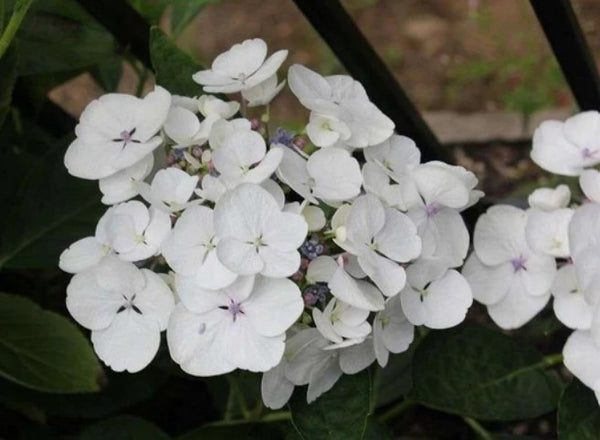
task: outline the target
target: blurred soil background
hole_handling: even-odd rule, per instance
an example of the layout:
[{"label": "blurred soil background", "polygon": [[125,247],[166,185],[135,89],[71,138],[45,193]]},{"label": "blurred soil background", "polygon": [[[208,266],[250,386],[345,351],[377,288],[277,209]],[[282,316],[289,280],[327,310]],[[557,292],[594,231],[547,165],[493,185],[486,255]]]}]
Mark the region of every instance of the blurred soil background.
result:
[{"label": "blurred soil background", "polygon": [[[550,118],[563,119],[578,110],[528,1],[522,0],[343,0],[344,5],[439,137],[454,152],[457,162],[475,172],[481,180],[481,187],[493,199],[524,195],[535,185],[554,183],[529,160],[531,134],[540,121]],[[179,46],[206,65],[218,54],[246,38],[261,37],[267,41],[270,53],[279,49],[289,49],[290,54],[280,74],[284,77],[286,68],[293,63],[302,63],[325,75],[343,73],[344,69],[320,37],[290,0],[221,0],[209,5],[181,32],[174,36]],[[50,97],[74,116],[78,116],[88,102],[103,93],[89,75],[82,75],[52,91]],[[600,2],[596,0],[572,0],[582,27],[596,60],[600,62]],[[299,128],[308,115],[287,89],[276,100],[271,109],[273,124],[284,123],[289,128]],[[133,68],[126,66],[118,91],[134,93],[138,80]],[[161,26],[167,31],[170,17],[168,9],[161,19]],[[145,4],[154,0],[136,0]],[[150,79],[145,88],[152,88]]]}]

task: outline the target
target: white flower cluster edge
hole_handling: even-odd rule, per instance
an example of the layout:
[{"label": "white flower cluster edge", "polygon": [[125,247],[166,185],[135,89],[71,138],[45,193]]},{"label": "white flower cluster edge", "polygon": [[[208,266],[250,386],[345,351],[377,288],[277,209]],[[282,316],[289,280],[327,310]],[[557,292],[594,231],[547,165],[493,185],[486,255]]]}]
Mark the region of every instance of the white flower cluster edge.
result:
[{"label": "white flower cluster edge", "polygon": [[[277,80],[277,71],[288,54],[284,49],[267,57],[267,46],[262,39],[252,39],[233,46],[214,60],[211,67],[192,76],[208,93],[240,93],[241,103],[206,94],[196,97],[173,96],[159,85],[144,98],[115,93],[105,95],[87,105],[76,128],[76,138],[65,153],[65,167],[74,176],[98,181],[103,203],[109,206],[93,234],[74,243],[60,255],[60,268],[74,274],[67,289],[67,308],[76,321],[89,330],[98,358],[115,371],[138,372],[155,358],[164,329],[171,358],[194,377],[220,375],[239,369],[263,373],[262,392],[266,406],[279,409],[287,402],[295,386],[307,385],[309,403],[331,388],[343,374],[355,374],[375,362],[385,367],[391,354],[406,351],[413,339],[415,325],[442,330],[462,323],[473,300],[471,288],[459,270],[469,249],[469,235],[460,213],[481,197],[474,174],[461,167],[438,162],[421,163],[418,148],[411,139],[394,133],[394,123],[370,101],[362,85],[345,74],[324,77],[299,64],[290,66],[286,82],[301,104],[311,112],[303,133],[293,134],[279,128],[274,136],[268,137],[269,103],[286,84]],[[261,122],[239,112],[266,105]],[[360,151],[366,160],[361,164],[353,153]]]},{"label": "white flower cluster edge", "polygon": [[538,188],[529,195],[527,210],[505,205],[492,206],[476,223],[473,240],[474,252],[468,257],[462,272],[471,286],[475,299],[486,306],[491,319],[503,329],[515,329],[523,326],[541,311],[553,297],[553,310],[558,320],[573,331],[563,349],[564,363],[573,375],[594,391],[600,404],[600,173],[596,168],[600,163],[600,112],[586,111],[573,116],[563,122],[554,120],[545,121],[535,130],[531,155],[534,162],[545,170],[559,176],[578,177],[581,196],[573,201],[570,187],[563,183],[554,188]]}]

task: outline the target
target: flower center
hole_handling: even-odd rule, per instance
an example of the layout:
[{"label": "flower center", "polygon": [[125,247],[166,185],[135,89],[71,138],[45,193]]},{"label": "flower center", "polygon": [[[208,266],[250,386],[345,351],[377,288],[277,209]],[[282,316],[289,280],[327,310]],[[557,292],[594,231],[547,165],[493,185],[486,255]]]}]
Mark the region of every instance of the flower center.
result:
[{"label": "flower center", "polygon": [[143,314],[141,310],[134,304],[134,299],[135,301],[136,294],[132,294],[134,295],[129,299],[126,295],[122,294],[122,298],[124,299],[124,303],[121,305],[117,311],[117,314],[129,309],[131,309],[135,312],[141,315]]},{"label": "flower center", "polygon": [[511,259],[510,261],[513,267],[514,272],[517,272],[523,270],[527,270],[526,265],[525,267],[526,260],[523,256],[519,256],[519,257]]},{"label": "flower center", "polygon": [[222,306],[219,308],[225,309],[229,310],[228,311],[232,316],[233,322],[235,322],[239,314],[244,314],[244,311],[242,310],[241,303],[237,302],[230,298],[230,302],[229,306]]},{"label": "flower center", "polygon": [[135,133],[137,128],[133,128],[131,131],[124,130],[120,133],[119,138],[112,139],[113,142],[123,142],[122,148],[126,148],[124,147],[129,143],[140,143],[140,141],[132,138]]},{"label": "flower center", "polygon": [[584,159],[592,159],[596,155],[597,151],[592,151],[590,148],[586,147],[582,149],[581,154]]},{"label": "flower center", "polygon": [[430,218],[434,216],[439,212],[440,208],[440,206],[436,203],[433,203],[426,205],[425,209],[427,217]]}]

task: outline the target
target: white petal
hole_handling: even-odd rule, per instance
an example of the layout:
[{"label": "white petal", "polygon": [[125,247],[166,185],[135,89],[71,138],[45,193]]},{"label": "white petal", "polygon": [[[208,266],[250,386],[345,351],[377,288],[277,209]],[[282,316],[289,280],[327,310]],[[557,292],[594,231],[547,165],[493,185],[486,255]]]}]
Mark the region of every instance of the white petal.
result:
[{"label": "white petal", "polygon": [[553,309],[558,319],[569,328],[576,329],[586,330],[590,328],[592,323],[592,309],[591,305],[587,303],[583,294],[578,285],[574,265],[568,264],[559,269],[556,274],[551,290],[554,297]]},{"label": "white petal", "polygon": [[411,173],[411,177],[424,201],[428,205],[433,203],[457,209],[464,208],[469,202],[469,191],[464,183],[450,170],[429,164],[422,164],[415,168]]},{"label": "white petal", "polygon": [[569,187],[564,184],[560,184],[555,189],[547,188],[539,188],[535,190],[529,195],[528,200],[529,205],[533,208],[536,208],[545,211],[550,211],[562,208],[566,208],[570,202],[571,194]]},{"label": "white petal", "polygon": [[301,259],[300,254],[296,251],[287,251],[281,250],[276,246],[265,246],[260,248],[259,249],[259,256],[264,263],[264,267],[260,272],[263,276],[270,277],[279,278],[291,276],[300,269]]},{"label": "white petal", "polygon": [[494,266],[488,266],[482,263],[474,252],[472,253],[467,260],[462,270],[463,275],[467,280],[471,287],[474,298],[479,302],[486,305],[491,305],[500,302],[507,294],[514,277],[514,269],[510,263],[505,263]]},{"label": "white petal", "polygon": [[132,373],[140,371],[150,363],[157,353],[160,343],[160,330],[156,321],[144,317],[132,309],[127,309],[116,316],[109,327],[105,329],[92,331],[91,338],[95,351],[100,359],[113,370],[118,372],[125,371]]},{"label": "white petal", "polygon": [[109,205],[122,202],[134,197],[138,194],[138,189],[136,184],[146,178],[152,170],[154,163],[154,156],[149,154],[141,160],[130,167],[124,169],[108,177],[99,180],[99,184],[100,190],[103,194],[102,203]]},{"label": "white petal", "polygon": [[155,319],[158,324],[160,330],[165,330],[167,326],[168,320],[171,313],[175,306],[175,303],[173,294],[168,286],[159,275],[147,269],[141,269],[145,279],[146,283],[143,289],[135,293],[134,303],[146,319]]},{"label": "white petal", "polygon": [[524,288],[519,282],[513,282],[506,296],[499,302],[488,306],[488,312],[493,321],[500,327],[504,329],[515,329],[521,327],[533,318],[537,313],[543,309],[550,299],[550,295],[549,291],[546,295],[535,296],[529,295]]},{"label": "white petal", "polygon": [[383,309],[384,301],[380,291],[368,282],[359,280],[355,280],[344,270],[342,266],[339,266],[328,283],[331,292],[335,297],[344,302],[360,309],[375,311]]},{"label": "white petal", "polygon": [[217,249],[217,256],[219,260],[229,270],[239,275],[252,275],[260,272],[265,268],[265,263],[257,251],[254,245],[232,238],[225,238],[220,240]]},{"label": "white petal", "polygon": [[294,384],[285,377],[285,363],[283,362],[277,366],[268,371],[263,374],[261,382],[261,395],[265,406],[273,410],[280,409],[287,404],[294,390]]},{"label": "white petal", "polygon": [[572,176],[578,175],[582,171],[583,157],[579,149],[566,139],[563,128],[564,126],[563,122],[549,120],[551,121],[545,121],[535,130],[532,143],[531,159],[542,168],[553,173],[561,175]]},{"label": "white petal", "polygon": [[378,255],[373,252],[365,255],[360,255],[358,259],[360,266],[364,271],[373,281],[380,290],[387,296],[393,296],[400,292],[406,283],[406,275],[403,267],[399,264]]},{"label": "white petal", "polygon": [[250,296],[243,304],[243,310],[245,315],[258,333],[264,336],[278,336],[285,332],[300,316],[304,308],[303,300],[298,286],[286,278],[276,279],[267,278],[258,276],[256,280],[253,291]]},{"label": "white petal", "polygon": [[549,212],[533,209],[528,214],[526,229],[526,237],[529,245],[533,251],[556,257],[560,257],[567,258],[570,254],[569,247],[568,234],[569,224],[574,213],[573,209],[563,208]]},{"label": "white petal", "polygon": [[483,263],[493,265],[502,263],[518,257],[526,246],[525,235],[526,214],[523,210],[507,205],[497,205],[489,208],[487,212],[479,217],[475,228],[473,240],[475,251]]},{"label": "white petal", "polygon": [[97,241],[96,237],[86,237],[75,242],[62,252],[59,258],[59,267],[64,271],[70,273],[77,273],[90,268],[98,264],[103,257],[107,255],[110,251],[109,249]]},{"label": "white petal", "polygon": [[563,349],[564,363],[571,373],[575,376],[588,387],[595,387],[600,377],[600,349],[594,343],[589,332],[583,331],[574,331],[568,339]]},{"label": "white petal", "polygon": [[314,196],[326,200],[337,201],[346,200],[356,196],[360,193],[360,188],[362,184],[362,176],[359,165],[357,160],[350,155],[346,150],[332,147],[319,150],[312,154],[307,161],[307,169],[308,173],[314,180],[313,192]]},{"label": "white petal", "polygon": [[379,251],[392,260],[399,262],[406,262],[418,257],[421,252],[421,240],[417,234],[417,228],[411,219],[406,215],[393,208],[385,208],[385,223],[383,228],[374,236]]},{"label": "white petal", "polygon": [[595,202],[600,202],[600,171],[593,169],[589,169],[582,172],[579,178],[579,182],[582,190],[587,198]]},{"label": "white petal", "polygon": [[367,339],[363,342],[340,350],[339,361],[341,370],[346,374],[355,374],[365,369],[375,361],[375,353],[373,347],[373,343],[372,339]]},{"label": "white petal", "polygon": [[334,274],[338,269],[339,266],[333,258],[329,256],[320,256],[310,261],[306,274],[307,283],[313,284],[318,282],[322,282],[326,283],[330,281]]}]

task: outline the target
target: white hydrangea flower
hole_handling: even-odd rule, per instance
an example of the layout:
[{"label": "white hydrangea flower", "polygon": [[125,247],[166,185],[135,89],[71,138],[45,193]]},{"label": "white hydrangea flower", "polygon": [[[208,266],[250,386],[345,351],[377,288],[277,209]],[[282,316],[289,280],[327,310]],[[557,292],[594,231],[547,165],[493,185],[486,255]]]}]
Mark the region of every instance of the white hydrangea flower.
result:
[{"label": "white hydrangea flower", "polygon": [[277,75],[273,74],[264,81],[248,89],[241,90],[242,97],[248,102],[247,107],[254,107],[264,105],[268,105],[283,88],[286,82],[285,80],[278,84],[277,79]]},{"label": "white hydrangea flower", "polygon": [[153,154],[149,154],[141,160],[133,165],[118,172],[112,175],[99,180],[99,188],[103,195],[101,202],[107,205],[111,205],[129,200],[139,194],[139,188],[138,183],[142,182],[151,172],[154,165],[154,158]]},{"label": "white hydrangea flower", "polygon": [[228,120],[222,119],[218,120],[212,125],[209,138],[209,146],[214,151],[222,147],[225,139],[231,134],[237,131],[251,131],[251,122],[244,118],[238,118],[236,119]]},{"label": "white hydrangea flower", "polygon": [[507,329],[518,328],[534,317],[547,303],[550,297],[550,290],[556,271],[556,262],[551,256],[535,253],[528,245],[525,236],[525,227],[528,213],[518,208],[506,205],[497,205],[490,208],[477,222],[474,234],[474,252],[467,260],[462,272],[471,286],[474,298],[481,303],[486,305],[491,318],[502,328]]},{"label": "white hydrangea flower", "polygon": [[70,313],[79,324],[92,331],[91,337],[94,348],[98,356],[107,366],[116,371],[137,372],[147,366],[157,353],[160,343],[160,332],[166,329],[168,320],[174,305],[174,298],[169,288],[160,276],[149,270],[136,268],[132,263],[124,262],[114,257],[107,257],[101,264],[89,270],[76,274],[68,285],[66,305]]},{"label": "white hydrangea flower", "polygon": [[334,145],[341,141],[345,141],[349,139],[352,134],[350,128],[346,123],[334,117],[311,112],[309,122],[306,127],[306,131],[309,138],[313,144],[319,147],[329,147]]},{"label": "white hydrangea flower", "polygon": [[198,183],[199,177],[190,175],[181,169],[170,167],[158,171],[155,175],[150,185],[143,182],[138,183],[139,191],[142,197],[153,206],[168,213],[172,213],[180,211],[200,201],[189,201],[193,194]]},{"label": "white hydrangea flower", "polygon": [[365,192],[376,196],[388,206],[404,211],[408,210],[408,206],[413,206],[419,202],[417,191],[410,191],[411,186],[402,185],[395,183],[390,183],[390,178],[378,164],[367,162],[362,166],[363,186]]},{"label": "white hydrangea flower", "polygon": [[258,276],[242,276],[229,286],[219,290],[206,290],[190,283],[177,284],[177,292],[181,299],[170,319],[167,334],[167,339],[171,356],[186,373],[198,376],[209,376],[227,373],[237,368],[253,371],[266,371],[276,366],[280,361],[284,352],[285,332],[300,316],[304,307],[299,288],[292,281],[283,278],[275,279]]},{"label": "white hydrangea flower", "polygon": [[402,308],[409,322],[415,325],[424,325],[429,328],[436,329],[444,329],[459,325],[465,318],[467,312],[473,301],[473,295],[468,282],[461,274],[454,270],[448,270],[439,277],[433,277],[433,272],[426,270],[409,270],[407,284],[400,294]]},{"label": "white hydrangea flower", "polygon": [[581,381],[585,385],[594,391],[596,398],[600,405],[600,347],[595,344],[589,332],[579,330],[572,333],[568,339],[563,349],[564,363],[571,373]]},{"label": "white hydrangea flower", "polygon": [[415,169],[420,163],[421,158],[420,151],[413,140],[405,136],[394,134],[388,139],[377,145],[367,148],[364,152],[367,162],[376,164],[391,178],[398,183],[407,186],[411,184],[409,177],[411,171]]},{"label": "white hydrangea flower", "polygon": [[195,112],[183,107],[172,106],[165,121],[164,128],[165,133],[175,144],[172,146],[177,149],[186,148],[193,145],[202,145],[208,140],[213,121],[208,119],[200,121]]},{"label": "white hydrangea flower", "polygon": [[600,272],[597,270],[600,265],[600,223],[598,220],[600,217],[600,205],[595,203],[591,203],[583,205],[576,209],[569,225],[569,244],[571,255],[575,268],[579,285],[583,292],[588,303],[595,305],[599,303],[600,299]]},{"label": "white hydrangea flower", "polygon": [[205,120],[210,120],[214,122],[220,119],[228,119],[234,116],[240,110],[240,103],[233,101],[224,101],[212,95],[202,95],[197,100],[199,112],[204,116]]},{"label": "white hydrangea flower", "polygon": [[321,334],[332,343],[324,349],[331,349],[351,346],[362,342],[371,332],[371,326],[367,321],[369,314],[368,310],[357,308],[333,297],[322,311],[314,307],[312,314],[314,323]]},{"label": "white hydrangea flower", "polygon": [[213,212],[210,208],[203,206],[194,206],[185,210],[175,225],[171,233],[162,246],[162,254],[169,265],[177,274],[192,278],[196,284],[205,289],[220,289],[234,282],[237,275],[225,267],[218,259],[216,249],[218,242],[214,229]]},{"label": "white hydrangea flower", "polygon": [[362,182],[362,177],[358,161],[350,155],[348,151],[338,148],[329,148],[316,151],[306,160],[301,157],[290,149],[282,146],[283,157],[277,171],[277,176],[298,194],[313,204],[318,204],[318,199],[328,202],[338,202],[350,199],[359,195]]},{"label": "white hydrangea flower", "polygon": [[600,113],[596,111],[586,111],[571,117],[564,122],[552,120],[543,122],[534,132],[531,156],[532,160],[543,169],[556,174],[570,176],[578,176],[585,168],[592,167],[600,163]]},{"label": "white hydrangea flower", "polygon": [[362,85],[348,76],[338,75],[323,77],[315,72],[303,66],[297,64],[290,67],[288,74],[288,82],[291,90],[304,106],[323,117],[330,118],[331,121],[338,121],[350,129],[350,136],[342,141],[352,148],[363,148],[381,143],[393,134],[394,123],[377,108],[369,99]]},{"label": "white hydrangea flower", "polygon": [[106,256],[112,254],[112,249],[109,245],[102,243],[94,236],[89,236],[75,242],[62,252],[59,258],[59,268],[66,272],[74,274],[85,270],[95,266]]},{"label": "white hydrangea flower", "polygon": [[581,172],[579,179],[579,183],[582,190],[586,197],[591,201],[598,203],[600,202],[600,171],[593,169],[588,169]]},{"label": "white hydrangea flower", "polygon": [[266,59],[267,51],[267,46],[263,39],[255,38],[234,45],[228,50],[215,58],[210,69],[197,72],[192,77],[194,81],[203,86],[204,91],[208,93],[233,93],[249,89],[261,83],[274,75],[287,56],[288,50],[279,50]]},{"label": "white hydrangea flower", "polygon": [[547,212],[533,208],[528,214],[526,229],[526,236],[528,243],[533,251],[559,258],[566,258],[570,255],[568,235],[569,225],[574,213],[572,209],[566,208],[562,208]]},{"label": "white hydrangea flower", "polygon": [[406,351],[414,339],[414,326],[407,318],[403,310],[401,302],[401,296],[395,296],[386,301],[384,310],[377,313],[373,321],[373,342],[375,355],[378,362],[381,367],[385,367],[389,359],[389,353],[400,353]]},{"label": "white hydrangea flower", "polygon": [[416,258],[421,254],[421,240],[417,234],[417,228],[410,218],[396,209],[385,207],[375,196],[367,194],[359,197],[355,200],[345,219],[345,224],[347,239],[341,244],[344,249],[357,256],[359,265],[381,291],[387,296],[392,296],[398,293],[404,287],[406,279],[405,271],[399,263],[404,263]]},{"label": "white hydrangea flower", "polygon": [[529,206],[544,211],[553,211],[557,209],[566,208],[569,204],[571,197],[571,193],[569,187],[562,183],[555,188],[539,188],[535,190],[529,195],[528,200]]},{"label": "white hydrangea flower", "polygon": [[240,275],[261,274],[270,277],[287,277],[296,272],[300,265],[300,255],[297,249],[302,245],[307,234],[307,225],[301,215],[281,211],[276,201],[268,191],[258,185],[245,183],[238,186],[221,197],[215,207],[214,214],[214,228],[220,240],[217,247],[217,257],[230,270]]},{"label": "white hydrangea flower", "polygon": [[142,99],[130,95],[114,93],[104,95],[88,104],[80,117],[80,121],[75,130],[77,137],[68,148],[64,159],[65,165],[71,175],[86,179],[101,179],[112,175],[139,162],[162,143],[162,138],[157,135],[166,119],[171,103],[171,94],[161,87],[156,86],[155,90]]},{"label": "white hydrangea flower", "polygon": [[588,330],[592,327],[593,312],[593,308],[586,300],[581,289],[580,289],[576,275],[574,264],[566,264],[558,270],[550,290],[554,298],[553,309],[557,318],[566,326],[572,329]]},{"label": "white hydrangea flower", "polygon": [[99,226],[96,231],[96,237],[99,242],[108,244],[123,261],[140,261],[155,255],[159,252],[161,245],[171,231],[171,220],[169,214],[153,207],[149,209],[142,203],[138,201],[131,201],[110,207],[99,222]]},{"label": "white hydrangea flower", "polygon": [[215,168],[220,174],[220,179],[227,187],[232,188],[242,182],[259,184],[269,178],[275,171],[279,165],[284,154],[283,149],[275,147],[267,152],[265,142],[261,135],[254,131],[248,130],[235,130],[223,138],[221,146],[212,152],[212,160]]}]

